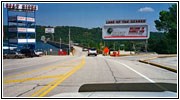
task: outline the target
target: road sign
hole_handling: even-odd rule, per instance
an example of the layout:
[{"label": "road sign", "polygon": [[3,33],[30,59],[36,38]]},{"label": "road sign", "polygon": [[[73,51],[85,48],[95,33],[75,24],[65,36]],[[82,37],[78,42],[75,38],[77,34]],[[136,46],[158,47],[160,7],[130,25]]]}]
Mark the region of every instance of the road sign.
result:
[{"label": "road sign", "polygon": [[104,50],[104,54],[105,52],[107,54],[109,51],[110,50],[106,47]]},{"label": "road sign", "polygon": [[54,28],[45,28],[45,33],[54,33]]},{"label": "road sign", "polygon": [[101,41],[99,44],[101,47],[103,45]]}]

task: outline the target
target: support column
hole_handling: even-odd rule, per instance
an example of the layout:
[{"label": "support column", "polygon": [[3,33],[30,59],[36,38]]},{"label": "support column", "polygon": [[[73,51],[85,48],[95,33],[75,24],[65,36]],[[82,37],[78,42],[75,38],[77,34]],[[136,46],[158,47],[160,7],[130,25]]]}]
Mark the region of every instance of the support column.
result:
[{"label": "support column", "polygon": [[145,43],[145,52],[147,52],[147,50],[148,40],[146,40]]}]

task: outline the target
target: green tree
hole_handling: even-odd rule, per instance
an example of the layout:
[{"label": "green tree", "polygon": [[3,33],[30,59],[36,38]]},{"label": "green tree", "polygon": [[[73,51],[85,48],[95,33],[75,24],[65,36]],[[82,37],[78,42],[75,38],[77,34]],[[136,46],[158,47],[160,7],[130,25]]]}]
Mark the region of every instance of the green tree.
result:
[{"label": "green tree", "polygon": [[160,14],[159,20],[155,20],[155,24],[157,25],[155,25],[158,31],[162,31],[164,33],[164,37],[163,38],[167,40],[165,41],[163,41],[165,40],[158,42],[162,44],[158,44],[160,45],[164,48],[162,49],[167,49],[162,51],[164,52],[162,53],[177,53],[177,6],[178,5],[174,4],[170,7],[169,6],[169,11],[162,11],[158,14]]}]

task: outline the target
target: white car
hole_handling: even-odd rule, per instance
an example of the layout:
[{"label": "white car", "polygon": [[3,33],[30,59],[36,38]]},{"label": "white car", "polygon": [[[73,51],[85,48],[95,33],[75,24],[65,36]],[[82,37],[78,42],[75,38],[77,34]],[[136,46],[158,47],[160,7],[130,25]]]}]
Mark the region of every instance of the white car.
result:
[{"label": "white car", "polygon": [[38,56],[43,55],[43,52],[39,51],[35,51],[35,54]]},{"label": "white car", "polygon": [[97,56],[97,52],[96,48],[92,48],[88,50],[88,56],[93,55]]}]

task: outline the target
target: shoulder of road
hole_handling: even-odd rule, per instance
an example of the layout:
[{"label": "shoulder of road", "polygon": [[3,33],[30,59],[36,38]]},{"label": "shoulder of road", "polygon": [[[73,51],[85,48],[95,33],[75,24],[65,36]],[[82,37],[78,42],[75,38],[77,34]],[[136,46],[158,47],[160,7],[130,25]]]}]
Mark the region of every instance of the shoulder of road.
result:
[{"label": "shoulder of road", "polygon": [[[146,59],[140,59],[139,62],[146,63],[146,64],[150,64],[161,68],[163,68],[173,72],[176,72],[177,73],[177,68],[176,69],[169,66],[167,66],[163,64],[157,63],[157,62],[153,62],[149,60],[159,59],[158,58],[169,58],[169,57],[177,57],[177,55],[176,54],[173,54],[173,55],[161,55],[161,56],[155,56],[155,57],[151,57]],[[177,66],[176,67],[177,67]]]}]

